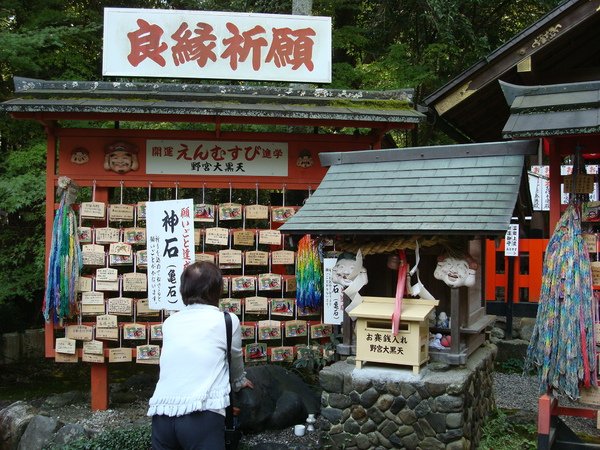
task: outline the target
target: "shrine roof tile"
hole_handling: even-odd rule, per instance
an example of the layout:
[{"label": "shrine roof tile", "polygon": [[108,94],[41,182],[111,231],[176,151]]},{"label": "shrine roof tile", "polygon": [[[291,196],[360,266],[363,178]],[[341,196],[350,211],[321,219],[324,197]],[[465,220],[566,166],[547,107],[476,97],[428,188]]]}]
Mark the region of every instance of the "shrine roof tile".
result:
[{"label": "shrine roof tile", "polygon": [[301,209],[280,228],[285,233],[346,234],[404,234],[439,235],[450,234],[473,235],[501,235],[505,233],[512,217],[524,170],[524,156],[537,153],[538,141],[516,141],[487,144],[476,144],[398,149],[358,151],[351,154],[334,153],[320,154],[322,165],[330,166],[321,184]]}]

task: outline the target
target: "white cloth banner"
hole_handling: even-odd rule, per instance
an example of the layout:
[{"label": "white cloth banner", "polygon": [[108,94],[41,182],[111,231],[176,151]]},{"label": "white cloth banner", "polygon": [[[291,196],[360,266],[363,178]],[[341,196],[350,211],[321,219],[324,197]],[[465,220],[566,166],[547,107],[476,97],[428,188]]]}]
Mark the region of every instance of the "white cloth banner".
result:
[{"label": "white cloth banner", "polygon": [[184,306],[180,294],[180,278],[183,271],[188,265],[194,262],[195,256],[193,209],[193,199],[183,199],[181,200],[146,202],[146,213],[148,293],[149,309],[155,309],[180,310]]},{"label": "white cloth banner", "polygon": [[343,294],[344,286],[333,282],[333,269],[337,262],[337,258],[324,258],[323,260],[324,278],[324,291],[323,295],[324,303],[324,323],[338,325],[343,322]]}]

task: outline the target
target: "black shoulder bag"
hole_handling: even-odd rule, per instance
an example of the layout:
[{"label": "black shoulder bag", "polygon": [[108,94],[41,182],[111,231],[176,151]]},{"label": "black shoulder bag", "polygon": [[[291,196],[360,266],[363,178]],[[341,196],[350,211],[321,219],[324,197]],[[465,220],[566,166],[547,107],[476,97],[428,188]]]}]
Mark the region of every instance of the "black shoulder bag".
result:
[{"label": "black shoulder bag", "polygon": [[[226,408],[225,427],[225,448],[228,450],[236,450],[238,447],[242,437],[242,432],[239,430],[234,422],[233,407],[233,391],[230,392],[230,405]],[[232,323],[231,318],[228,312],[224,312],[226,326],[227,344],[227,359],[230,372],[231,369],[231,355],[232,333]]]}]

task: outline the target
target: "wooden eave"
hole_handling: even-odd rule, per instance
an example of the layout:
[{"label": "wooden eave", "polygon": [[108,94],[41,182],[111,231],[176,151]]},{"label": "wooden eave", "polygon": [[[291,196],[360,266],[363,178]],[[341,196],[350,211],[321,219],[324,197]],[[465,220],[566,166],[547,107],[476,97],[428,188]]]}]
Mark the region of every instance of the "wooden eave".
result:
[{"label": "wooden eave", "polygon": [[600,42],[598,34],[600,27],[600,0],[569,0],[559,6],[505,44],[424,99],[431,119],[443,125],[459,141],[485,142],[502,139],[502,129],[510,113],[497,81],[501,80],[512,84],[525,85],[555,84],[600,79]]}]

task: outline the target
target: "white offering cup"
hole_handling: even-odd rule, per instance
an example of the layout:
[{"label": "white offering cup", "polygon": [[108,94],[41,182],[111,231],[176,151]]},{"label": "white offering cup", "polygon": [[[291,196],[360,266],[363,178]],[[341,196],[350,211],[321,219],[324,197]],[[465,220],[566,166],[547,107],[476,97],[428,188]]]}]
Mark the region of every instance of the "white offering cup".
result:
[{"label": "white offering cup", "polygon": [[301,424],[299,424],[294,426],[294,434],[297,436],[304,436],[306,429],[305,425]]}]

